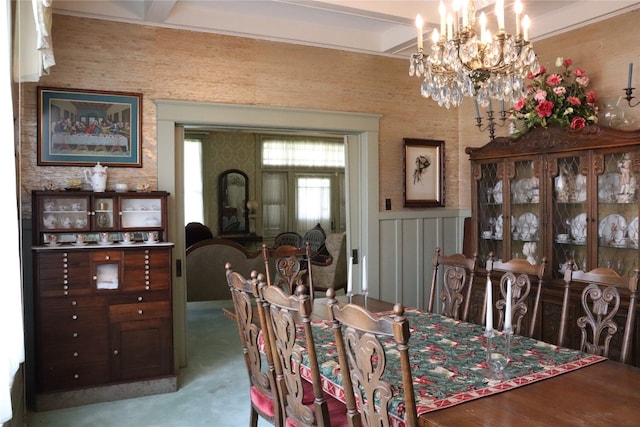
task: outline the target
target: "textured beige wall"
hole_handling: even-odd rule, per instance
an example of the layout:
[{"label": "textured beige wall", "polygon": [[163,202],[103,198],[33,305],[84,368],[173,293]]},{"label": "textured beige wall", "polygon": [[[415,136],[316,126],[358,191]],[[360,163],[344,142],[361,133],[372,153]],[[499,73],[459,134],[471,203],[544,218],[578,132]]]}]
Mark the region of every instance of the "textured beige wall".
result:
[{"label": "textured beige wall", "polygon": [[[142,180],[155,183],[158,172],[156,162],[156,113],[154,99],[166,99],[304,108],[381,114],[380,145],[381,172],[380,177],[380,209],[384,203],[384,198],[391,198],[394,209],[402,209],[402,137],[440,139],[447,142],[447,169],[455,171],[458,158],[456,111],[441,108],[420,98],[417,79],[408,77],[408,60],[404,60],[240,38],[54,15],[53,36],[57,63],[50,76],[43,78],[39,84],[46,86],[138,92],[143,93],[143,169],[110,168],[109,182],[126,181],[134,185]],[[81,175],[82,167],[36,167],[36,85],[22,85],[21,96],[24,101],[21,107],[23,175],[22,190],[28,205],[28,192],[48,180],[63,186],[67,177]],[[455,177],[447,188],[447,206],[455,207],[458,203],[457,181]]]},{"label": "textured beige wall", "polygon": [[[126,181],[133,185],[142,182],[157,183],[156,144],[155,99],[169,99],[359,112],[381,114],[379,147],[380,169],[379,209],[384,210],[384,198],[391,198],[393,210],[402,210],[402,137],[445,140],[446,202],[448,208],[469,208],[469,166],[464,147],[482,145],[488,141],[488,132],[480,133],[474,126],[473,103],[466,101],[459,110],[439,108],[433,101],[420,98],[418,79],[408,77],[408,60],[397,59],[248,39],[54,15],[53,34],[57,64],[50,75],[39,82],[44,86],[139,92],[143,94],[143,169],[111,168],[109,182]],[[570,57],[591,76],[593,89],[603,98],[617,97],[625,86],[628,63],[640,58],[640,33],[636,30],[640,11],[634,11],[590,26],[535,43],[534,47],[544,65],[551,66],[557,56]],[[25,208],[29,208],[29,192],[50,181],[63,186],[67,178],[81,175],[83,167],[36,167],[36,85],[21,85],[20,98],[20,119],[22,187]],[[506,126],[497,133],[506,133]]]}]

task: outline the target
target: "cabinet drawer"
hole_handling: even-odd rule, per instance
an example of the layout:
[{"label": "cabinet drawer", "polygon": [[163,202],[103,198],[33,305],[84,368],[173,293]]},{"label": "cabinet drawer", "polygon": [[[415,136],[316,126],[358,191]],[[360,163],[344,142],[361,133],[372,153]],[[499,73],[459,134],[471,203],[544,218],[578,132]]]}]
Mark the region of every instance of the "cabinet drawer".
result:
[{"label": "cabinet drawer", "polygon": [[112,323],[119,322],[150,319],[155,318],[170,317],[171,313],[171,309],[169,301],[161,301],[157,302],[153,302],[132,304],[117,304],[109,306],[109,318]]},{"label": "cabinet drawer", "polygon": [[117,262],[122,260],[122,250],[95,250],[91,252],[91,260],[94,262],[105,262],[103,261]]},{"label": "cabinet drawer", "polygon": [[59,364],[77,365],[81,364],[102,362],[108,359],[108,350],[109,352],[108,338],[105,333],[109,329],[105,326],[100,332],[94,331],[93,334],[89,333],[84,334],[82,338],[79,336],[76,338],[66,338],[56,341],[53,336],[45,338],[38,343],[37,352],[38,365]]},{"label": "cabinet drawer", "polygon": [[90,267],[89,254],[85,252],[73,251],[68,252],[60,251],[55,251],[51,253],[38,253],[35,259],[36,265],[35,269],[37,290],[38,294],[43,297],[70,295],[84,295],[91,292]]},{"label": "cabinet drawer", "polygon": [[123,292],[110,297],[109,301],[111,305],[120,304],[133,304],[162,301],[171,301],[171,293],[167,290],[162,290],[160,291],[152,291],[130,292]]},{"label": "cabinet drawer", "polygon": [[123,289],[128,290],[150,290],[169,289],[172,279],[171,262],[171,253],[169,249],[145,249],[128,252],[125,257],[124,268],[124,278]]},{"label": "cabinet drawer", "polygon": [[38,390],[43,392],[55,390],[89,386],[106,383],[110,381],[109,366],[108,362],[70,365],[62,362],[56,363],[39,363],[37,371],[37,378]]}]

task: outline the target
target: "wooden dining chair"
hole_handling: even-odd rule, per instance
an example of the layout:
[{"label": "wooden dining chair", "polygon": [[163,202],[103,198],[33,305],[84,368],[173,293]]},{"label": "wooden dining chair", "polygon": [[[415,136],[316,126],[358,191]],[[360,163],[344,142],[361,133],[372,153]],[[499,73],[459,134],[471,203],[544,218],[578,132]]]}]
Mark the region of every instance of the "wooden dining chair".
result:
[{"label": "wooden dining chair", "polygon": [[[597,268],[587,272],[572,269],[573,264],[569,263],[565,275],[565,282],[571,285],[584,285],[581,295],[581,303],[583,315],[577,319],[577,324],[581,332],[580,350],[585,352],[606,357],[611,356],[610,345],[614,337],[621,337],[620,350],[618,361],[626,364],[630,363],[631,345],[635,323],[637,288],[640,275],[640,269],[636,268],[632,274],[622,277],[615,271],[609,268]],[[621,296],[624,292],[627,306],[626,315],[621,312]],[[561,319],[566,319],[565,312]],[[564,324],[560,328],[567,328]]]},{"label": "wooden dining chair", "polygon": [[[404,394],[404,408],[400,411],[404,418],[404,426],[409,427],[417,426],[417,413],[409,353],[408,343],[410,335],[408,319],[404,316],[404,307],[400,304],[395,304],[392,315],[376,316],[365,308],[354,304],[339,305],[335,297],[335,290],[330,288],[327,292],[329,317],[334,331],[347,410],[347,415],[350,427],[387,426],[391,425],[389,414],[389,406],[392,396],[392,388],[398,387],[402,389]],[[387,375],[388,357],[396,357],[400,359],[402,376],[401,383],[393,382]]]},{"label": "wooden dining chair", "polygon": [[311,297],[313,300],[314,291],[311,261],[311,249],[308,242],[301,248],[289,245],[283,245],[276,248],[270,248],[265,244],[262,245],[262,254],[265,267],[266,280],[269,286],[276,286],[284,290],[290,295],[294,293],[298,286],[303,285],[310,290]]},{"label": "wooden dining chair", "polygon": [[[478,257],[475,253],[471,259],[462,254],[454,254],[447,256],[441,254],[441,250],[438,246],[433,257],[433,271],[428,308],[428,312],[433,312],[435,301],[435,296],[439,278],[439,271],[443,271],[442,288],[439,294],[439,300],[441,304],[440,314],[456,319],[468,320],[471,292],[478,262]],[[462,305],[462,316],[460,316],[460,309]]]},{"label": "wooden dining chair", "polygon": [[[323,391],[321,378],[311,326],[312,301],[305,286],[300,284],[294,295],[290,295],[278,287],[266,285],[263,276],[258,275],[258,292],[265,307],[265,316],[275,362],[276,380],[280,400],[283,404],[283,417],[287,426],[307,427],[316,426],[347,426],[346,405]],[[306,355],[311,381],[303,378],[302,367]],[[299,327],[304,331],[304,349],[297,340]]]},{"label": "wooden dining chair", "polygon": [[[503,329],[505,317],[504,311],[506,304],[507,286],[511,282],[512,300],[512,315],[513,333],[533,338],[538,314],[544,273],[547,262],[546,256],[539,265],[533,265],[525,259],[516,258],[508,261],[494,260],[494,256],[491,252],[486,264],[487,278],[497,273],[500,277],[499,283],[500,297],[496,302],[495,307],[499,313],[498,329]],[[486,305],[484,303],[483,318],[486,318]],[[535,286],[531,282],[531,277],[535,278]],[[530,294],[534,286],[535,295]]]},{"label": "wooden dining chair", "polygon": [[[264,340],[265,366],[260,351],[260,331],[268,331],[266,327],[266,320],[263,307],[258,298],[257,279],[257,273],[252,271],[250,280],[246,280],[240,273],[233,271],[231,263],[226,263],[225,267],[227,280],[235,309],[235,316],[246,366],[249,375],[251,411],[250,416],[250,426],[257,427],[258,415],[278,427],[284,427],[284,422],[280,400],[276,384],[276,377],[270,341],[266,336]],[[254,318],[256,312],[259,318],[257,323]]]}]

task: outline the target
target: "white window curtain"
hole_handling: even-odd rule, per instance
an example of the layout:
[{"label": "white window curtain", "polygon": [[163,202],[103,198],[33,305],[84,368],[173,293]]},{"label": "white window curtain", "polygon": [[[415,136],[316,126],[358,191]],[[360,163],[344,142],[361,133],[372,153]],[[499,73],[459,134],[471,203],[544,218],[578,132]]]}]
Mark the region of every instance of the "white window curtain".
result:
[{"label": "white window curtain", "polygon": [[5,206],[0,211],[0,222],[3,226],[3,239],[4,253],[2,267],[2,284],[0,288],[0,336],[2,340],[0,347],[0,424],[10,420],[13,415],[10,393],[14,377],[20,364],[24,361],[24,338],[20,255],[21,251],[20,246],[18,199],[15,189],[19,188],[16,182],[16,164],[12,98],[11,75],[11,26],[10,0],[5,0],[0,3],[0,22],[5,22],[4,30],[0,30],[0,81],[4,89],[0,93],[7,94],[0,99],[0,127],[3,131],[3,139],[4,143],[0,144],[0,168],[3,173],[3,184],[0,188],[0,200],[5,201]]},{"label": "white window curtain", "polygon": [[287,223],[287,174],[280,172],[265,172],[263,175],[262,200],[263,206],[263,232],[266,237],[272,237],[282,232],[286,231]]},{"label": "white window curtain", "polygon": [[191,222],[197,222],[204,223],[203,181],[202,168],[202,141],[198,139],[186,139],[184,145],[184,183],[185,225]]},{"label": "white window curtain", "polygon": [[345,146],[343,139],[308,139],[277,137],[279,138],[265,137],[262,142],[262,164],[265,166],[291,166],[314,167],[345,167]]},{"label": "white window curtain", "polygon": [[55,63],[51,34],[52,22],[52,0],[19,0],[15,1],[16,9],[16,18],[13,59],[13,73],[15,82],[38,82],[41,76],[49,74],[51,68]]},{"label": "white window curtain", "polygon": [[331,183],[329,177],[306,176],[298,176],[296,179],[296,214],[297,232],[302,235],[319,223],[326,230],[330,230],[331,214]]}]

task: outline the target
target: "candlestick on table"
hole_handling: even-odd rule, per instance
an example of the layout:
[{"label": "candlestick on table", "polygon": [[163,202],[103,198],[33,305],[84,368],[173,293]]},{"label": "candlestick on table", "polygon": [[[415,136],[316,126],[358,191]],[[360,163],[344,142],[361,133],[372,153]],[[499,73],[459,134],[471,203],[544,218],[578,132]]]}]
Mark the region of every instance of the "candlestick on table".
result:
[{"label": "candlestick on table", "polygon": [[490,334],[493,330],[493,325],[492,296],[492,286],[491,279],[487,277],[486,296],[486,332]]},{"label": "candlestick on table", "polygon": [[351,298],[353,294],[352,269],[353,271],[353,257],[350,257],[349,260],[348,268],[347,287],[347,294],[349,302],[350,304],[351,302]]},{"label": "candlestick on table", "polygon": [[505,311],[504,332],[511,331],[512,327],[512,283],[510,278],[508,278],[507,282]]},{"label": "candlestick on table", "polygon": [[632,81],[633,63],[630,63],[629,66],[628,79],[628,83],[627,87],[630,88],[631,88]]},{"label": "candlestick on table", "polygon": [[366,293],[368,288],[367,279],[367,272],[366,255],[364,255],[362,261],[362,289],[363,293]]},{"label": "candlestick on table", "polygon": [[506,342],[505,347],[505,358],[507,363],[510,363],[510,351],[512,331],[512,283],[511,278],[508,278],[507,283],[506,297],[505,312],[505,319],[503,331],[505,338]]}]

